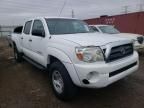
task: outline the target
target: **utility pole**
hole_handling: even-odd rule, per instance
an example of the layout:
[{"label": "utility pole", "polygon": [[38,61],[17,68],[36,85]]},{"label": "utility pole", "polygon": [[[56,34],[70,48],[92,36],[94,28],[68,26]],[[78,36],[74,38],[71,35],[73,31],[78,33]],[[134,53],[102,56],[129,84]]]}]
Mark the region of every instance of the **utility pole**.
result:
[{"label": "utility pole", "polygon": [[127,14],[128,12],[128,6],[124,6],[124,13]]},{"label": "utility pole", "polygon": [[139,11],[141,12],[144,11],[144,7],[143,9],[144,5],[144,0],[141,0],[139,7]]},{"label": "utility pole", "polygon": [[76,17],[75,16],[73,8],[72,11],[72,18]]},{"label": "utility pole", "polygon": [[139,11],[142,12],[143,10],[143,8],[144,4],[140,4],[139,7]]}]

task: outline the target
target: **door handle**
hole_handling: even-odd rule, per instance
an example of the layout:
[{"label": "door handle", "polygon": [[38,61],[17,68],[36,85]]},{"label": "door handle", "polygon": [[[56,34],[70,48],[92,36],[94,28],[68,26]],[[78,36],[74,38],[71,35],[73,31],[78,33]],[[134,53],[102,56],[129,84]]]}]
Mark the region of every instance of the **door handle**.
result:
[{"label": "door handle", "polygon": [[32,42],[32,39],[29,39],[29,42]]}]

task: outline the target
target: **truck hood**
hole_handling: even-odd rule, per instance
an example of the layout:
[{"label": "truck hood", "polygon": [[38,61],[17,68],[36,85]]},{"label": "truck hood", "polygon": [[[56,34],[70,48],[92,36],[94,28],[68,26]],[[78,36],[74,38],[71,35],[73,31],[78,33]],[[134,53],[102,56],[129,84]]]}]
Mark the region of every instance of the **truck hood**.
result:
[{"label": "truck hood", "polygon": [[119,37],[112,35],[97,33],[80,33],[76,34],[72,34],[56,35],[52,35],[56,38],[62,39],[73,42],[74,43],[76,43],[82,46],[92,46],[90,45],[99,46],[106,45],[106,44],[118,41],[123,41],[128,39],[120,37]]},{"label": "truck hood", "polygon": [[138,39],[136,38],[142,36],[142,35],[130,33],[118,33],[120,34],[115,34],[113,35],[117,36],[129,39],[136,40]]}]

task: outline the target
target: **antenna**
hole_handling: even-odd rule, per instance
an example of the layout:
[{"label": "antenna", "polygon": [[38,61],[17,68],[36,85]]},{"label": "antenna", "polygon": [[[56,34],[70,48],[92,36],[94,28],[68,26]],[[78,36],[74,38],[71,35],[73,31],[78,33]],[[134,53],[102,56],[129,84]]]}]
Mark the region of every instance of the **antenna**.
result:
[{"label": "antenna", "polygon": [[67,2],[67,0],[65,0],[63,5],[58,16],[59,18]]},{"label": "antenna", "polygon": [[[67,2],[67,0],[65,0],[62,7],[58,16],[59,18]],[[58,23],[58,22],[57,20],[54,26],[54,31],[56,31],[56,27]],[[51,34],[49,38],[50,40],[51,38]]]}]

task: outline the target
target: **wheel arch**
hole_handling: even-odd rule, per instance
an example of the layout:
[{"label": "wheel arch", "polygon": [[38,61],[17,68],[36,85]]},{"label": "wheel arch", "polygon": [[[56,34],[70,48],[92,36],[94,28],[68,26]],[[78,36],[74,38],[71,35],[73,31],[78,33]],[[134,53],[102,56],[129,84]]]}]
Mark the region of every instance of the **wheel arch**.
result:
[{"label": "wheel arch", "polygon": [[53,49],[50,54],[50,51],[47,57],[47,66],[49,69],[50,64],[56,61],[58,61],[62,63],[65,67],[67,69],[68,73],[70,76],[72,80],[75,85],[80,86],[81,85],[80,80],[76,71],[73,64],[71,59],[70,59],[68,55],[67,55],[63,52],[59,50],[55,49]]},{"label": "wheel arch", "polygon": [[64,52],[61,50],[54,48],[48,48],[47,59],[47,64],[51,64],[50,63],[54,61],[52,60],[57,60],[62,62],[71,63],[72,63],[72,61],[68,55]]}]

